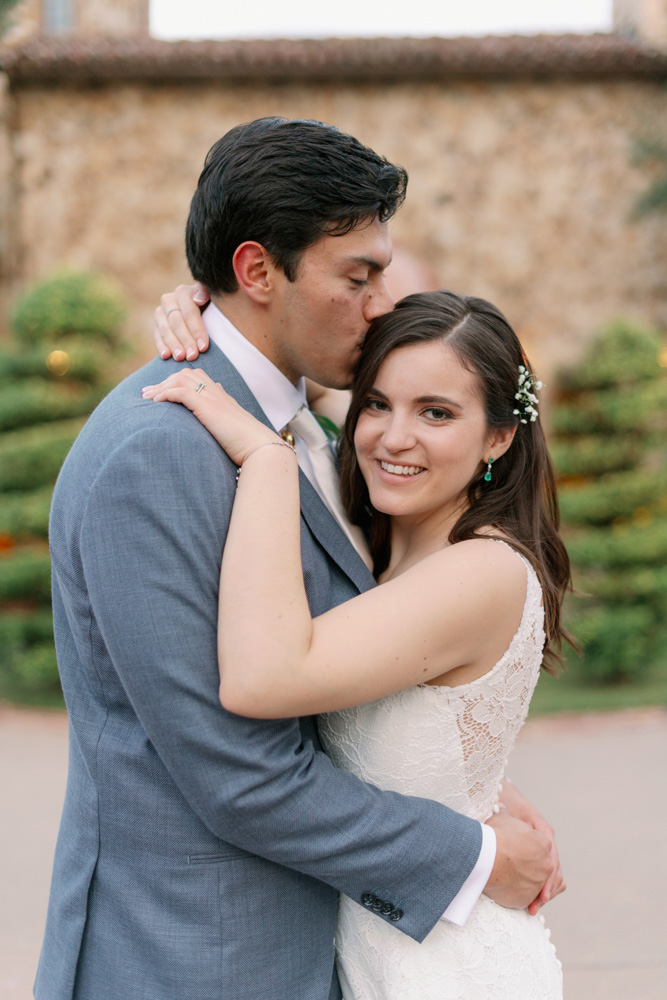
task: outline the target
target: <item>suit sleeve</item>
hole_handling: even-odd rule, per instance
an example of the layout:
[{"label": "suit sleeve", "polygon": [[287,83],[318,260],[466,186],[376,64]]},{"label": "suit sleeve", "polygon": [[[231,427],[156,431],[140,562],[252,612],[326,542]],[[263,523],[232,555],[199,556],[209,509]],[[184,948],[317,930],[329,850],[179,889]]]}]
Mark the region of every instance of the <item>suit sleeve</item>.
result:
[{"label": "suit sleeve", "polygon": [[382,791],[339,769],[301,737],[297,720],[253,721],[225,712],[218,700],[216,637],[219,568],[235,487],[235,469],[207,433],[178,422],[141,431],[112,454],[96,479],[88,499],[80,536],[81,558],[96,623],[136,715],[185,799],[211,831],[226,842],[321,880],[360,902],[364,893],[383,890],[403,911],[397,928],[421,941],[459,891],[478,859],[482,838],[479,824],[429,800]]}]

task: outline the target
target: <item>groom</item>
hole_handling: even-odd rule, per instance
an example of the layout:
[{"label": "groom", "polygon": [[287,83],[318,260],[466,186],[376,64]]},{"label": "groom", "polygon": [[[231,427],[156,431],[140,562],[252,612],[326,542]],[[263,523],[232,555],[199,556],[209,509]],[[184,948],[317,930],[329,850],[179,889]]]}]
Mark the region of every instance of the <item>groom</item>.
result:
[{"label": "groom", "polygon": [[[219,704],[216,641],[218,574],[235,491],[235,467],[186,408],[142,401],[141,386],[158,382],[178,366],[158,359],[118,386],[92,415],[63,466],[54,494],[51,524],[54,624],[62,681],[70,718],[69,776],[35,996],[40,1000],[329,1000],[340,997],[333,961],[337,893],[345,893],[420,942],[440,918],[463,922],[482,889],[507,905],[524,906],[536,897],[553,868],[548,838],[512,818],[497,818],[495,832],[434,802],[380,791],[333,767],[319,747],[314,720],[253,721],[226,713]],[[187,230],[188,259],[193,275],[211,289],[214,301],[204,315],[211,348],[199,364],[253,414],[280,431],[304,406],[303,374],[332,387],[347,386],[370,320],[392,307],[382,277],[392,251],[386,223],[404,198],[406,174],[343,133],[315,122],[262,119],[231,130],[210,151],[193,200]],[[374,585],[360,541],[341,520],[321,470],[321,449],[295,434],[301,468],[303,568],[314,616]]]}]

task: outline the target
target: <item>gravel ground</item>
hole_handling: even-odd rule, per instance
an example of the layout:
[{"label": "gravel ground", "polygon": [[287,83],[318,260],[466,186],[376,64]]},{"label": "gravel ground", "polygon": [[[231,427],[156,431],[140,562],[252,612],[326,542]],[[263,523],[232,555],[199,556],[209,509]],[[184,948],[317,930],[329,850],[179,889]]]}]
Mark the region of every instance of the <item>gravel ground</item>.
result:
[{"label": "gravel ground", "polygon": [[[662,1000],[666,997],[667,957],[664,941],[667,912],[667,855],[664,844],[667,816],[664,777],[667,754],[667,712],[655,709],[593,715],[540,717],[527,722],[510,763],[509,774],[556,828],[568,890],[543,910],[564,967],[566,1000]],[[0,870],[0,997],[4,1000],[29,1000],[43,931],[53,851],[65,787],[67,751],[65,714],[0,707],[0,802],[0,850],[5,863]]]}]

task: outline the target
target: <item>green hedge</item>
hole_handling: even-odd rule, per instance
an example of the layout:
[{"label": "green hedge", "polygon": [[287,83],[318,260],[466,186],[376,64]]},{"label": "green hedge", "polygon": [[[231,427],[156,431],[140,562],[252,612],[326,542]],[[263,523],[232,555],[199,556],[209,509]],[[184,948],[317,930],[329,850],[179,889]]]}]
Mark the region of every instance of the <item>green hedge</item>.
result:
[{"label": "green hedge", "polygon": [[52,641],[32,645],[22,650],[15,650],[0,666],[0,696],[10,700],[43,705],[59,705],[63,703],[55,647]]},{"label": "green hedge", "polygon": [[608,440],[606,441],[594,436],[583,436],[562,441],[556,440],[550,446],[551,455],[560,476],[567,477],[580,477],[620,471],[634,467],[641,456],[642,450],[641,441],[633,437]]},{"label": "green hedge", "polygon": [[634,321],[618,319],[611,322],[596,339],[593,348],[582,362],[574,368],[560,373],[559,382],[561,390],[570,393],[582,389],[587,390],[613,388],[622,383],[629,383],[656,378],[659,354],[662,347],[661,333],[652,328],[638,326]]},{"label": "green hedge", "polygon": [[53,490],[52,484],[29,492],[6,493],[0,496],[0,534],[8,535],[16,538],[20,538],[25,535],[31,535],[43,539],[48,538],[48,531],[50,504]]},{"label": "green hedge", "polygon": [[22,296],[15,307],[11,321],[15,334],[26,344],[46,343],[58,346],[57,342],[61,337],[77,333],[113,343],[126,315],[126,306],[122,295],[114,281],[100,275],[82,272],[61,272],[37,283]]},{"label": "green hedge", "polygon": [[559,496],[564,536],[572,562],[575,588],[589,597],[574,597],[568,604],[569,626],[585,647],[581,668],[570,658],[576,675],[603,685],[637,680],[653,671],[660,655],[667,655],[667,472],[665,465],[665,444],[667,440],[667,377],[659,362],[662,340],[659,333],[620,320],[603,331],[590,345],[587,356],[575,370],[561,375],[559,399],[552,418],[557,437],[552,452],[561,479]]},{"label": "green hedge", "polygon": [[24,429],[6,433],[0,442],[0,493],[8,491],[30,490],[53,482],[77,435],[85,423],[85,419],[77,419]]},{"label": "green hedge", "polygon": [[[63,337],[58,340],[58,349],[67,353],[69,362],[66,371],[66,378],[86,383],[97,382],[106,371],[112,362],[112,354],[101,344],[88,341],[80,337]],[[51,348],[44,346],[33,348],[20,345],[13,350],[0,350],[0,383],[4,385],[27,378],[39,377],[53,383],[57,383],[64,377],[55,370],[51,370],[47,362],[51,355]]]},{"label": "green hedge", "polygon": [[47,643],[54,638],[51,609],[39,608],[31,611],[0,611],[0,660],[12,650],[21,649],[33,643]]},{"label": "green hedge", "polygon": [[573,669],[586,682],[592,684],[613,684],[628,683],[643,676],[646,670],[646,665],[652,661],[658,649],[659,637],[656,632],[654,617],[650,609],[640,606],[615,605],[611,603],[602,606],[589,604],[585,607],[578,601],[576,608],[568,608],[568,625],[576,635],[583,648],[583,660],[579,662],[573,653],[567,655],[567,667]]},{"label": "green hedge", "polygon": [[552,425],[556,434],[581,434],[631,432],[643,432],[650,429],[663,429],[667,424],[667,380],[653,380],[643,385],[634,387],[631,393],[626,386],[617,391],[608,390],[604,392],[583,393],[572,403],[563,402],[553,414]]},{"label": "green hedge", "polygon": [[667,469],[634,469],[605,477],[604,483],[596,481],[579,486],[570,486],[560,493],[560,508],[563,521],[567,523],[604,524],[623,518],[631,518],[639,509],[649,511],[656,508],[667,487]]},{"label": "green hedge", "polygon": [[594,570],[578,569],[574,576],[574,584],[576,589],[610,603],[632,605],[639,602],[652,603],[657,611],[662,611],[663,623],[667,623],[667,566],[643,566],[639,565],[611,571],[604,569]]},{"label": "green hedge", "polygon": [[565,539],[571,560],[577,565],[583,567],[627,567],[639,564],[646,565],[659,565],[667,563],[667,520],[660,519],[644,524],[623,526],[594,528],[587,530],[566,530]]},{"label": "green hedge", "polygon": [[[54,647],[50,606],[51,572],[46,544],[51,495],[58,472],[87,417],[112,385],[107,383],[118,371],[119,362],[129,356],[129,347],[118,342],[118,329],[125,316],[125,305],[112,281],[97,275],[70,272],[57,274],[39,282],[21,297],[13,313],[14,344],[0,350],[0,524],[4,552],[0,553],[0,696],[35,703],[62,703]],[[13,538],[19,544],[8,549]]]},{"label": "green hedge", "polygon": [[19,383],[0,388],[0,431],[14,430],[19,428],[52,422],[89,414],[106,393],[106,387],[83,388],[75,385],[51,384],[43,380],[27,379]]},{"label": "green hedge", "polygon": [[49,554],[38,551],[19,551],[11,556],[0,559],[0,602],[30,601],[34,604],[49,605],[51,597],[51,568]]}]

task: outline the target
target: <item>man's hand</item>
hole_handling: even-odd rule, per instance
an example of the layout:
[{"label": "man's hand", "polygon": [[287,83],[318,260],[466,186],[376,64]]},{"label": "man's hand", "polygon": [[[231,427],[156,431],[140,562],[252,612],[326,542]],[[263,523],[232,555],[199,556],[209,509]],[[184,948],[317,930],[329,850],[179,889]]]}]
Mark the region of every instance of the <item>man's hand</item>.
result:
[{"label": "man's hand", "polygon": [[535,830],[547,836],[551,844],[551,856],[554,866],[553,872],[547,880],[538,895],[528,907],[529,912],[533,915],[537,913],[540,907],[560,893],[564,891],[566,887],[561,868],[553,829],[530,802],[522,794],[513,783],[504,780],[500,800],[500,805],[509,812],[510,816],[523,821]]},{"label": "man's hand", "polygon": [[177,361],[195,361],[201,352],[207,350],[209,344],[207,332],[201,318],[201,308],[209,302],[209,292],[205,286],[198,282],[193,285],[179,285],[175,292],[162,295],[161,306],[157,308],[154,315],[153,334],[157,350],[163,360],[172,356]]},{"label": "man's hand", "polygon": [[548,879],[552,876],[554,868],[549,838],[522,821],[510,816],[504,808],[499,813],[491,817],[487,822],[495,830],[497,842],[496,861],[483,893],[503,906],[520,909],[529,907],[535,902]]}]

